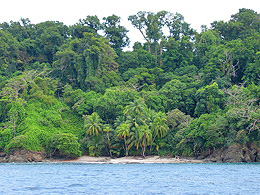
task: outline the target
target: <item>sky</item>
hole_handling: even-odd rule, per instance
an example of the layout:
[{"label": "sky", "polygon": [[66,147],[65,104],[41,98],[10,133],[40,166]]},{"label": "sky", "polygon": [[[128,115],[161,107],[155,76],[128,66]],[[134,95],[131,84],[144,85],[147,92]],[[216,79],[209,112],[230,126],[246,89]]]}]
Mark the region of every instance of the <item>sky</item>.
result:
[{"label": "sky", "polygon": [[139,11],[150,11],[155,13],[162,10],[168,11],[172,13],[178,12],[184,16],[184,20],[191,25],[191,27],[199,31],[202,24],[209,26],[211,22],[221,20],[228,21],[232,15],[238,12],[240,8],[245,8],[252,9],[260,14],[260,0],[90,0],[75,0],[71,1],[65,0],[7,0],[1,2],[0,13],[0,22],[4,22],[17,21],[21,18],[29,18],[33,24],[49,20],[62,22],[67,25],[71,25],[77,23],[79,19],[83,19],[88,15],[97,15],[102,21],[102,18],[114,14],[121,17],[121,25],[126,27],[129,31],[128,35],[130,38],[132,44],[137,41],[143,42],[142,37],[138,31],[132,27],[131,23],[127,20],[128,16],[136,14]]}]

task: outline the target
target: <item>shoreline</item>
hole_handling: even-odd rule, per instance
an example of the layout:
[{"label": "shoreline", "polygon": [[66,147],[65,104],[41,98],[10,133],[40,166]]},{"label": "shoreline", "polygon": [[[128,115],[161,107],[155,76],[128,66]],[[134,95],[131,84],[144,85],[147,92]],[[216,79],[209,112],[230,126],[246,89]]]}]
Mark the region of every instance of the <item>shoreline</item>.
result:
[{"label": "shoreline", "polygon": [[51,163],[73,163],[92,164],[156,164],[156,163],[160,164],[173,163],[171,164],[178,163],[206,163],[206,161],[204,160],[200,160],[189,158],[176,158],[172,157],[154,156],[148,156],[144,158],[143,157],[133,156],[115,158],[107,157],[101,157],[83,156],[79,157],[79,158],[71,160],[59,160],[53,159],[44,161],[42,162]]}]

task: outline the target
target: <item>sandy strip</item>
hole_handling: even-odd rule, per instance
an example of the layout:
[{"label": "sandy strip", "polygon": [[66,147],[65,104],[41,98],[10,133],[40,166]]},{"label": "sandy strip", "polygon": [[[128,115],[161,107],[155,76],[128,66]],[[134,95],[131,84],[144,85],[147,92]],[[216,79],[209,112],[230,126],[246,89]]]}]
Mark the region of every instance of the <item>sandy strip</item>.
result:
[{"label": "sandy strip", "polygon": [[145,158],[141,157],[124,157],[118,158],[102,157],[98,157],[82,156],[77,159],[73,160],[64,160],[56,161],[54,162],[63,163],[82,163],[101,164],[142,164],[161,163],[204,163],[204,161],[202,160],[189,159],[179,158],[166,157],[154,156],[149,156]]}]

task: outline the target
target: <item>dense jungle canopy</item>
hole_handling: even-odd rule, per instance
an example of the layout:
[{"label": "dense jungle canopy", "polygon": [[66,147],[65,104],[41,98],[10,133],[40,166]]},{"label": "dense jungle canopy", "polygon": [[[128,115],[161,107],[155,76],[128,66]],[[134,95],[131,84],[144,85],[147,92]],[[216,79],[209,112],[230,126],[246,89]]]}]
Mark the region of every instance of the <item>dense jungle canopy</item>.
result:
[{"label": "dense jungle canopy", "polygon": [[88,16],[72,26],[67,26],[59,21],[48,21],[32,25],[29,19],[0,23],[0,152],[8,153],[14,150],[23,149],[31,151],[44,151],[48,156],[77,157],[85,154],[94,156],[161,155],[176,155],[197,156],[206,152],[210,153],[233,144],[248,145],[260,145],[260,14],[250,9],[241,9],[227,21],[212,21],[211,27],[203,26],[200,33],[190,27],[181,14],[162,11],[156,13],[141,11],[127,18],[144,38],[145,43],[135,42],[131,51],[124,51],[131,41],[127,35],[128,29],[121,25],[119,16],[113,15],[100,19],[96,16]]}]

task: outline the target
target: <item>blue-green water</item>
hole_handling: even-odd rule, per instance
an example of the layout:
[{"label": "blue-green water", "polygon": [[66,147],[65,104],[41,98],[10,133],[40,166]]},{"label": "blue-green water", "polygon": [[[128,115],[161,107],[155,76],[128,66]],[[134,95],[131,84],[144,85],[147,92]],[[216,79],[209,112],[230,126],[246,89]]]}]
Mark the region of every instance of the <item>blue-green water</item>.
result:
[{"label": "blue-green water", "polygon": [[33,163],[31,164],[0,164],[0,194],[122,194],[213,194],[260,194],[260,164],[163,164],[51,164]]}]

